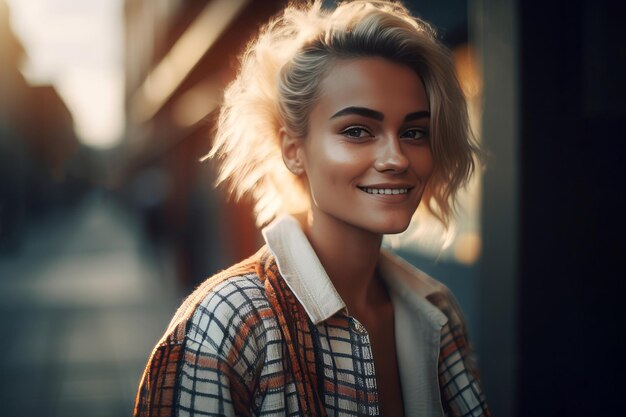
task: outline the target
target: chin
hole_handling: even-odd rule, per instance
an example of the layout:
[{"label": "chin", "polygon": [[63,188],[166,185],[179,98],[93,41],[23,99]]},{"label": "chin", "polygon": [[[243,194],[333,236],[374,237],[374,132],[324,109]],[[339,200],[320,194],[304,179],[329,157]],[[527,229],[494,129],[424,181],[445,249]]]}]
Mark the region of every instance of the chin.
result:
[{"label": "chin", "polygon": [[410,219],[407,221],[398,221],[398,219],[393,219],[396,221],[391,221],[376,225],[375,227],[371,228],[371,231],[375,233],[387,235],[392,234],[398,234],[403,232],[407,230],[410,223]]},{"label": "chin", "polygon": [[398,234],[402,233],[408,229],[408,223],[407,225],[397,228],[391,228],[383,232],[382,234],[389,235]]}]

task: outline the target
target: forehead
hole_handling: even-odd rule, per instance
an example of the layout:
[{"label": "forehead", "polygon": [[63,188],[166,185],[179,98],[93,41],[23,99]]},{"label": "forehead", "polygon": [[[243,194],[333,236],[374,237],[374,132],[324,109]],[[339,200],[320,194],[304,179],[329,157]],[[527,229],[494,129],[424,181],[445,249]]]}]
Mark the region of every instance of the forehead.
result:
[{"label": "forehead", "polygon": [[332,66],[328,74],[320,85],[320,97],[311,114],[312,118],[316,116],[329,116],[346,107],[354,106],[365,107],[382,112],[386,116],[397,115],[402,118],[408,113],[425,110],[429,110],[429,104],[422,80],[416,72],[408,66],[396,63],[387,59],[378,57],[365,57],[346,60],[339,60]]}]

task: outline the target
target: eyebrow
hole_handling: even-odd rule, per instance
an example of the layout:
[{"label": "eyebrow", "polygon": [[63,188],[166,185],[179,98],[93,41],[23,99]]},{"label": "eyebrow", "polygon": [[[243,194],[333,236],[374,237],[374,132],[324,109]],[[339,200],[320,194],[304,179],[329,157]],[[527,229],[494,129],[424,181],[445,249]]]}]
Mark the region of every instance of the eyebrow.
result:
[{"label": "eyebrow", "polygon": [[416,112],[410,113],[405,116],[404,122],[408,122],[417,120],[425,118],[430,118],[430,112],[428,111],[420,111]]},{"label": "eyebrow", "polygon": [[[334,114],[330,119],[348,115],[358,115],[380,121],[384,121],[384,114],[378,111],[363,107],[357,107],[351,106],[343,109]],[[430,111],[418,111],[416,112],[410,113],[405,116],[404,122],[414,121],[419,119],[426,118],[430,117]]]}]

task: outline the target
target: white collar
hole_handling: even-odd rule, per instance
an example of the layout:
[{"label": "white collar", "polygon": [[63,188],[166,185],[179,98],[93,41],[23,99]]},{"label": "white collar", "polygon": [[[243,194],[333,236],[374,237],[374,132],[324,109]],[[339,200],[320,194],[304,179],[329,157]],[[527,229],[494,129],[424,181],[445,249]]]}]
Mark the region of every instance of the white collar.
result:
[{"label": "white collar", "polygon": [[[288,215],[283,215],[262,230],[263,237],[275,259],[281,275],[309,316],[312,322],[317,325],[331,317],[340,310],[346,309],[346,305],[335,288],[296,219]],[[425,314],[434,326],[439,328],[447,322],[446,316],[425,298],[429,295],[446,289],[443,285],[390,252],[382,249],[379,263],[381,272],[391,291],[393,296],[397,296],[413,308]]]}]

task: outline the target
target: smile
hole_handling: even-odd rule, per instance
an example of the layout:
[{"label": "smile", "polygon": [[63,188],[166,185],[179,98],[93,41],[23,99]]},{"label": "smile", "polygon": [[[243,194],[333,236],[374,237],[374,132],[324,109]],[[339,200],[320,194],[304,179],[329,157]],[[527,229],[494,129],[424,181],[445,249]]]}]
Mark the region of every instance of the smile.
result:
[{"label": "smile", "polygon": [[409,190],[408,188],[375,188],[359,187],[361,190],[369,194],[381,194],[388,195],[407,194]]}]

